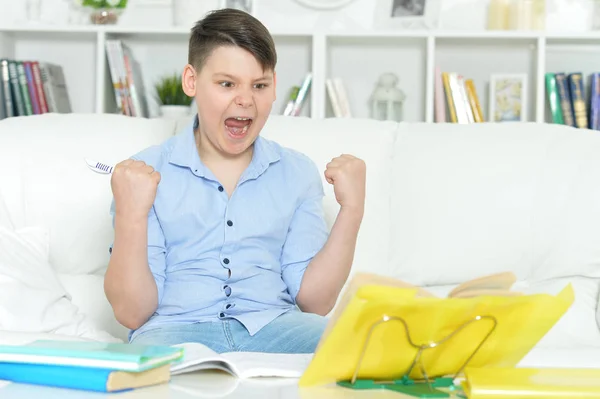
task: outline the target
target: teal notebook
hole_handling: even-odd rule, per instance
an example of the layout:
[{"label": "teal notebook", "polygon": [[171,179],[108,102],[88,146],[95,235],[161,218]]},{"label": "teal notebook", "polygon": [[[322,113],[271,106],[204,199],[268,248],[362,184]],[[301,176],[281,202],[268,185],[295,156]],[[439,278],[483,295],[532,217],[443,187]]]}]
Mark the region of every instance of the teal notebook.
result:
[{"label": "teal notebook", "polygon": [[164,346],[154,346],[137,344],[121,343],[90,342],[68,341],[39,340],[25,345],[0,345],[0,362],[14,363],[42,364],[85,367],[130,371],[143,371],[179,360],[183,357],[183,348]]}]

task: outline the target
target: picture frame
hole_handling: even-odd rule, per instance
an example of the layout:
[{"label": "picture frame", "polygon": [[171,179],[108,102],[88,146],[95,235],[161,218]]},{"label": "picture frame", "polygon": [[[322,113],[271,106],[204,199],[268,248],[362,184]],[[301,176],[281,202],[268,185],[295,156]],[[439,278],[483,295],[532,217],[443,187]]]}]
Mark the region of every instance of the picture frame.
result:
[{"label": "picture frame", "polygon": [[252,15],[256,15],[256,6],[257,0],[222,0],[221,8],[232,8],[242,10]]},{"label": "picture frame", "polygon": [[527,120],[528,100],[527,93],[528,87],[526,74],[494,74],[490,76],[489,99],[489,122],[523,122]]},{"label": "picture frame", "polygon": [[439,20],[441,0],[377,0],[375,14],[374,29],[436,29],[439,24]]}]

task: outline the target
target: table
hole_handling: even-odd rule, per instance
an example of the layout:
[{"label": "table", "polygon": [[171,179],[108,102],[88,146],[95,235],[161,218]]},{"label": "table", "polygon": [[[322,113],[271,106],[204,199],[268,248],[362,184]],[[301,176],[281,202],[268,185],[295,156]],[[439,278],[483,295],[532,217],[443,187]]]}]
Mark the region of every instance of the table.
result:
[{"label": "table", "polygon": [[384,399],[415,398],[386,390],[375,391],[371,390],[363,391],[352,390],[336,386],[331,386],[304,388],[297,388],[298,379],[267,378],[239,380],[225,373],[214,371],[201,371],[192,373],[173,376],[170,383],[116,394],[106,394],[22,384],[8,384],[4,386],[0,385],[0,398],[5,399],[119,399],[184,399],[207,398],[246,399],[363,399],[369,398]]}]

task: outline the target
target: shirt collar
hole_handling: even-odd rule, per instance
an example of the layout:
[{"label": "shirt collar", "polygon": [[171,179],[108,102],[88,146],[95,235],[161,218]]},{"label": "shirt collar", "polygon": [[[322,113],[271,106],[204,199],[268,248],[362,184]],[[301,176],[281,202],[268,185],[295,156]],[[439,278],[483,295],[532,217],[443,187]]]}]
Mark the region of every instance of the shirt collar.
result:
[{"label": "shirt collar", "polygon": [[240,182],[247,180],[254,179],[261,175],[268,168],[270,164],[274,163],[280,160],[280,153],[275,144],[265,139],[259,135],[255,141],[252,161],[244,174],[243,174]]},{"label": "shirt collar", "polygon": [[206,170],[200,159],[197,149],[194,133],[199,124],[199,122],[197,114],[194,118],[193,123],[189,124],[176,138],[172,151],[169,158],[169,162],[176,165],[189,168],[199,174],[204,175]]},{"label": "shirt collar", "polygon": [[[169,163],[189,168],[199,175],[205,177],[208,171],[202,162],[198,153],[194,133],[199,125],[198,115],[196,115],[192,123],[187,126],[176,139],[174,146],[169,159]],[[253,155],[250,165],[242,176],[241,181],[246,180],[254,179],[261,175],[267,169],[269,165],[280,160],[280,154],[275,144],[263,138],[259,135],[255,141]]]}]

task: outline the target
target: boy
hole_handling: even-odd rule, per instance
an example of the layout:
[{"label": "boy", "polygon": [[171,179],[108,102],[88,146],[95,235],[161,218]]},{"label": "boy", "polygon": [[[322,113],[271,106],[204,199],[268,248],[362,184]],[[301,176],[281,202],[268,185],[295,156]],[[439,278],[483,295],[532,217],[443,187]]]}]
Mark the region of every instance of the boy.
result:
[{"label": "boy", "polygon": [[314,351],[326,324],[325,315],[332,309],[349,273],[364,209],[365,185],[365,163],[349,154],[337,157],[326,166],[325,179],[334,186],[335,195],[342,208],[328,237],[322,211],[323,186],[316,166],[308,157],[258,136],[275,101],[275,46],[267,29],[257,20],[243,11],[225,9],[210,13],[193,28],[189,44],[189,62],[182,74],[183,91],[197,101],[197,115],[192,126],[160,145],[151,147],[115,166],[112,181],[115,239],[105,280],[105,292],[119,322],[131,329],[130,342],[169,345],[185,342],[201,342],[217,352],[246,351],[290,353],[310,353]]}]

